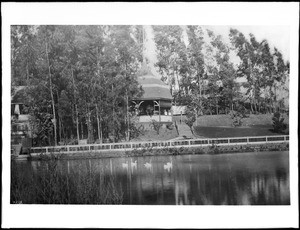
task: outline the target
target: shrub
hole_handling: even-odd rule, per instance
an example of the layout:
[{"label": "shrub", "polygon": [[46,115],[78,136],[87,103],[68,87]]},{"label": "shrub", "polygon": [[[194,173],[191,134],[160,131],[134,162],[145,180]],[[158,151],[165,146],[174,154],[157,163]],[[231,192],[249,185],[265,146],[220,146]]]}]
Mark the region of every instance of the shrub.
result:
[{"label": "shrub", "polygon": [[167,129],[172,130],[174,129],[174,125],[171,123],[172,124],[167,124],[166,127]]},{"label": "shrub", "polygon": [[272,119],[273,121],[273,131],[277,133],[284,133],[284,131],[287,127],[288,126],[284,123],[284,119],[279,112],[275,112]]},{"label": "shrub", "polygon": [[143,125],[135,123],[131,123],[130,126],[130,139],[136,138],[145,133],[145,129]]},{"label": "shrub", "polygon": [[241,119],[248,117],[247,113],[248,113],[247,109],[244,106],[240,105],[238,106],[237,106],[236,110],[233,110],[229,113],[232,120],[232,126],[237,127],[237,126],[241,126],[243,122],[243,120]]},{"label": "shrub", "polygon": [[162,123],[155,121],[157,120],[152,120],[149,126],[151,127],[152,125],[153,129],[157,132],[158,135],[161,127],[162,127]]}]

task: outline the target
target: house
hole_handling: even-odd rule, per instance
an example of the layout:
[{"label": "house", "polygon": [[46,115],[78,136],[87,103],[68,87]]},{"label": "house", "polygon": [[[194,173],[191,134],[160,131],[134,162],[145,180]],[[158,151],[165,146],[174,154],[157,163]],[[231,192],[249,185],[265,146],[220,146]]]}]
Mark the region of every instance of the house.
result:
[{"label": "house", "polygon": [[30,128],[30,121],[29,123],[30,116],[26,110],[26,106],[24,102],[24,98],[25,86],[20,86],[16,87],[13,87],[13,92],[11,98],[11,142],[12,152],[13,154],[18,155],[22,153],[28,153],[28,149],[32,146],[32,134]]}]

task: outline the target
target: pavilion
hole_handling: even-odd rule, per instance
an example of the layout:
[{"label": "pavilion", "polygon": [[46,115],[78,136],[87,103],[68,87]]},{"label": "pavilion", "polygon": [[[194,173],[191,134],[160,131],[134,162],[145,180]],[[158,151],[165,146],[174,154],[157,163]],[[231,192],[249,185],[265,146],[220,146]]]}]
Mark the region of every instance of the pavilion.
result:
[{"label": "pavilion", "polygon": [[153,120],[165,123],[172,122],[172,114],[171,110],[172,104],[172,99],[173,99],[171,95],[169,86],[164,83],[159,77],[154,75],[148,67],[144,63],[142,69],[139,71],[137,79],[138,82],[141,86],[144,92],[139,98],[135,98],[131,101],[135,106],[136,115],[139,117],[139,122],[150,122]]}]

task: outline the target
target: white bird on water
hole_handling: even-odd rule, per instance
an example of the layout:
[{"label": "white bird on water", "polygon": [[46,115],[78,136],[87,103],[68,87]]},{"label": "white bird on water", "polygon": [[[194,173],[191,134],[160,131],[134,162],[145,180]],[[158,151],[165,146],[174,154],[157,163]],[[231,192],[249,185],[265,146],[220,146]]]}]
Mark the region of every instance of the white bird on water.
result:
[{"label": "white bird on water", "polygon": [[131,158],[131,168],[135,168],[136,170],[137,166],[137,160],[136,160],[133,162]]},{"label": "white bird on water", "polygon": [[150,162],[146,162],[144,165],[146,168],[151,170],[152,169],[152,165],[151,160],[150,158]]},{"label": "white bird on water", "polygon": [[167,162],[167,164],[164,164],[164,169],[168,171],[169,173],[170,171],[171,170],[173,166],[172,162],[172,158],[170,162]]},{"label": "white bird on water", "polygon": [[125,170],[125,168],[128,169],[128,162],[124,163],[122,163],[122,166]]}]

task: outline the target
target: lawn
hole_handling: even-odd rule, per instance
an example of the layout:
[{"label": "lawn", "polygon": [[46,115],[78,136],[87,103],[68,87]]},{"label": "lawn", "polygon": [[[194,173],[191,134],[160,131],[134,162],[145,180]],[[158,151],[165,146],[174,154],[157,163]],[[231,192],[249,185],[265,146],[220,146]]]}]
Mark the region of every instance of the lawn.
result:
[{"label": "lawn", "polygon": [[150,129],[149,124],[144,124],[145,129],[138,137],[131,140],[132,142],[145,141],[163,141],[173,139],[177,137],[178,137],[178,135],[175,127],[174,126],[172,130],[169,129],[164,126],[160,128],[159,134],[157,134],[157,132],[151,128]]},{"label": "lawn", "polygon": [[236,137],[255,136],[284,135],[288,134],[287,132],[283,134],[281,134],[275,133],[271,131],[272,127],[271,125],[253,125],[255,126],[241,127],[218,127],[198,126],[194,127],[194,132],[197,137],[213,138],[230,137]]}]

